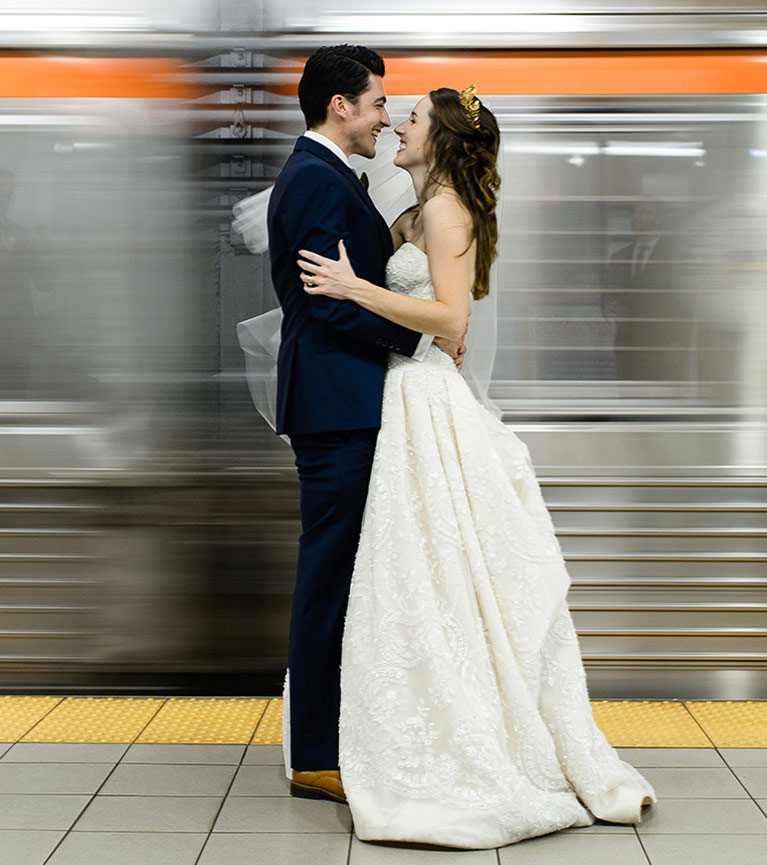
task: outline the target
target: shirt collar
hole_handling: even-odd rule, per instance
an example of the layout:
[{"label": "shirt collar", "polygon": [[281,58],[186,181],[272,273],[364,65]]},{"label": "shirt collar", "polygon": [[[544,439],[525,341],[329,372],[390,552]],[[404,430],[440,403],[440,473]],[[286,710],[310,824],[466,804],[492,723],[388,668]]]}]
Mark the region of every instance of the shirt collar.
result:
[{"label": "shirt collar", "polygon": [[304,136],[324,146],[332,152],[336,156],[347,166],[351,169],[351,165],[347,156],[337,144],[327,137],[313,130],[308,130],[304,133]]},{"label": "shirt collar", "polygon": [[635,249],[643,248],[652,251],[657,243],[661,235],[657,234],[647,239],[638,239],[635,243]]}]

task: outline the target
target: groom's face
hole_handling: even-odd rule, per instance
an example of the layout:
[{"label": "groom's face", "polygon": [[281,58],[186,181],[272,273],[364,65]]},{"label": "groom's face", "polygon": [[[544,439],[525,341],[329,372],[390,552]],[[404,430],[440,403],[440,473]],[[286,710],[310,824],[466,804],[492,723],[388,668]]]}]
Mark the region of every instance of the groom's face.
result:
[{"label": "groom's face", "polygon": [[369,88],[359,96],[356,105],[351,105],[351,112],[347,115],[345,130],[349,146],[349,152],[369,158],[375,157],[375,148],[378,135],[383,128],[391,126],[391,122],[386,109],[386,95],[381,77],[371,74],[369,78]]}]

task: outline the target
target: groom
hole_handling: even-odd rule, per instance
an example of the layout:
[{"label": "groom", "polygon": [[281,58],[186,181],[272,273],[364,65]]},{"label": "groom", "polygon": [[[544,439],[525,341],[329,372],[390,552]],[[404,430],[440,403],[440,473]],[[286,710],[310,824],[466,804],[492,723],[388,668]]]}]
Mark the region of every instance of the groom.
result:
[{"label": "groom", "polygon": [[[277,432],[289,435],[300,480],[302,529],[290,627],[290,708],[292,795],[346,801],[338,769],[339,676],[344,618],[381,413],[383,385],[389,350],[421,360],[433,338],[407,329],[349,302],[305,293],[296,261],[301,247],[337,259],[339,239],[343,239],[356,274],[377,285],[385,285],[385,265],[393,250],[390,231],[348,162],[351,153],[372,159],[379,131],[390,126],[383,83],[384,63],[378,53],[361,46],[342,45],[318,49],[307,61],[297,92],[308,130],[298,141],[275,185],[269,205],[268,224],[272,280],[284,314],[278,362]],[[458,344],[439,340],[440,348],[458,359]]]}]

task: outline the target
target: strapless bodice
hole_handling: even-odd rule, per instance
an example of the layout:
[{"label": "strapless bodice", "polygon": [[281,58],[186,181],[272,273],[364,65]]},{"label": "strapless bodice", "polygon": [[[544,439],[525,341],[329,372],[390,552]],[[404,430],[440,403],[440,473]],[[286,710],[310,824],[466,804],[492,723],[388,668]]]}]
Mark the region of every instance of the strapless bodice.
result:
[{"label": "strapless bodice", "polygon": [[[435,300],[435,294],[429,268],[427,254],[411,242],[404,242],[389,260],[386,269],[386,277],[387,287],[394,292],[425,300]],[[432,368],[436,366],[443,370],[455,370],[452,359],[433,344],[422,361],[417,361],[394,353],[390,354],[389,367],[402,366],[409,367],[413,365]]]},{"label": "strapless bodice", "polygon": [[435,300],[434,290],[430,275],[427,256],[425,252],[410,242],[405,242],[388,261],[386,269],[387,286],[390,290],[422,299]]}]

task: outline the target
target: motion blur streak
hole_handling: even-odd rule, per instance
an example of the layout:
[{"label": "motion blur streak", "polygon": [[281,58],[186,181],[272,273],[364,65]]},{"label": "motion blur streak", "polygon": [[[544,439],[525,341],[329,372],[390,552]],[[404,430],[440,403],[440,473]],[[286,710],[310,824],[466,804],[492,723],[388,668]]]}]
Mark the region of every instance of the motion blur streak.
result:
[{"label": "motion blur streak", "polygon": [[30,2],[21,9],[0,0],[0,688],[10,690],[181,690],[213,694],[276,692],[286,656],[288,613],[299,525],[292,452],[263,423],[250,402],[234,324],[274,307],[267,256],[252,256],[231,226],[231,206],[272,183],[303,127],[295,96],[301,61],[319,44],[352,41],[376,46],[385,57],[393,125],[433,86],[475,84],[502,127],[501,242],[497,268],[499,331],[490,395],[532,451],[573,580],[571,603],[594,696],[764,697],[767,693],[767,501],[767,205],[767,17],[756,0],[739,0],[725,15],[696,0],[644,6],[637,16],[628,1],[555,3],[478,0],[471,12],[427,0],[287,4],[270,0]]},{"label": "motion blur streak", "polygon": [[[174,666],[169,657],[200,655],[190,607],[199,596],[200,558],[182,543],[186,530],[171,523],[195,522],[202,498],[185,490],[199,469],[201,389],[216,373],[215,335],[201,311],[214,305],[214,279],[203,274],[212,256],[205,256],[197,166],[189,145],[195,131],[180,116],[202,92],[188,80],[188,59],[139,56],[126,56],[0,55],[0,311],[4,333],[0,348],[0,505],[4,518],[0,544],[0,683],[22,689],[41,684],[98,679],[100,671]],[[95,48],[99,30],[117,23],[101,6],[86,23],[77,18],[80,34],[87,23]]]}]

